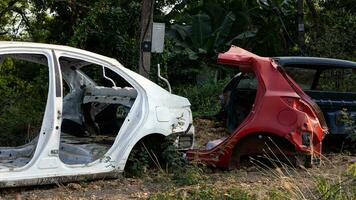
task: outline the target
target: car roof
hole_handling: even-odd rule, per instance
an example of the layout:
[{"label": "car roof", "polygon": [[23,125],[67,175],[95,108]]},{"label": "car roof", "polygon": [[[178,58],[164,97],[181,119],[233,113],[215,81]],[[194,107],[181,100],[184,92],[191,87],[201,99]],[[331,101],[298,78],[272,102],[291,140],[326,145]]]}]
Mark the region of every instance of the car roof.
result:
[{"label": "car roof", "polygon": [[117,60],[113,58],[108,57],[98,54],[88,51],[72,47],[67,46],[50,44],[38,43],[27,42],[7,41],[0,41],[0,48],[9,47],[17,47],[22,48],[20,47],[34,48],[51,49],[56,50],[60,50],[70,52],[78,53],[87,55],[99,58],[105,60],[110,61],[117,62]]},{"label": "car roof", "polygon": [[273,59],[278,62],[278,64],[282,66],[283,67],[288,66],[304,68],[309,68],[318,69],[325,68],[323,69],[334,68],[347,68],[356,69],[356,62],[345,60],[329,58],[313,57],[312,57],[290,56],[292,57],[274,57]]}]

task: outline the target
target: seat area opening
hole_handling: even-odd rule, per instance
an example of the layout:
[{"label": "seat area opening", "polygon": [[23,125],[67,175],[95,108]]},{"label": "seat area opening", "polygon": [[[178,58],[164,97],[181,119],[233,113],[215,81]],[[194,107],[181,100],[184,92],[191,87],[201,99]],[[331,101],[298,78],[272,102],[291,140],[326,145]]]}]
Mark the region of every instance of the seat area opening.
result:
[{"label": "seat area opening", "polygon": [[252,109],[255,102],[258,85],[258,81],[254,74],[255,73],[238,73],[228,82],[220,96],[221,102],[221,110],[216,116],[217,119],[214,121],[207,119],[202,119],[194,120],[198,127],[205,127],[203,128],[196,128],[196,148],[204,148],[207,150],[211,149],[218,145],[226,139],[235,132],[238,127],[244,122],[250,113]]},{"label": "seat area opening", "polygon": [[246,118],[250,113],[255,102],[258,85],[258,81],[253,73],[240,73],[235,76],[225,88],[223,92],[223,107],[222,111],[224,114],[224,118],[226,122],[226,127],[228,132],[232,134]]},{"label": "seat area opening", "polygon": [[65,57],[60,57],[59,61],[61,66],[63,81],[63,118],[61,128],[61,134],[59,156],[62,162],[69,165],[78,164],[87,164],[103,157],[113,144],[120,130],[125,123],[126,118],[138,95],[136,89],[117,73],[104,66],[77,59]]}]

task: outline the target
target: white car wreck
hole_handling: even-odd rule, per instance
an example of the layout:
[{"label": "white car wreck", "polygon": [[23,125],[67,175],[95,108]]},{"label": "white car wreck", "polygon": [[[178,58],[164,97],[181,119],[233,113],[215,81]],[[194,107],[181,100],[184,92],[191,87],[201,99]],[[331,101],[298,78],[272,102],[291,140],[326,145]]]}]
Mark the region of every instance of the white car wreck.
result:
[{"label": "white car wreck", "polygon": [[[71,47],[35,43],[15,42],[0,42],[0,65],[7,58],[39,64],[48,68],[48,95],[41,128],[37,136],[27,144],[15,147],[0,147],[0,187],[7,187],[44,184],[110,177],[114,177],[124,170],[126,164],[131,151],[136,144],[145,138],[152,137],[152,139],[173,134],[177,135],[176,143],[179,149],[189,149],[193,146],[194,138],[194,129],[189,101],[185,98],[172,94],[144,77],[124,67],[114,59]],[[100,72],[101,79],[90,77],[93,72],[92,67],[99,69],[95,73]]]}]

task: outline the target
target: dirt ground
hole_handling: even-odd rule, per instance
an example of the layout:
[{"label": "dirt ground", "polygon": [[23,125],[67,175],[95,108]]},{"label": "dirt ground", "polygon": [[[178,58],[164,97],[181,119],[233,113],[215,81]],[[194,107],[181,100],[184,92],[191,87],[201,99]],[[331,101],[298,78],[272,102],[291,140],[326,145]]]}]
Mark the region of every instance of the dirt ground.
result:
[{"label": "dirt ground", "polygon": [[222,122],[214,121],[210,119],[202,119],[198,118],[194,120],[195,132],[196,133],[195,138],[195,147],[193,148],[204,148],[207,142],[213,140],[219,139],[225,137],[226,137],[230,134],[224,129]]},{"label": "dirt ground", "polygon": [[[235,186],[251,193],[260,198],[264,198],[266,194],[274,188],[281,188],[293,190],[292,185],[298,185],[298,189],[309,190],[314,186],[316,177],[320,176],[328,178],[332,180],[337,180],[347,169],[349,165],[356,162],[356,156],[341,154],[326,154],[321,166],[306,170],[294,168],[286,171],[279,168],[264,168],[258,165],[254,166],[245,167],[239,170],[228,171],[218,170],[219,169],[209,171],[206,175],[206,179],[204,184],[210,184],[222,188],[231,186]],[[17,188],[0,189],[0,199],[49,199],[53,200],[60,199],[68,200],[75,199],[146,199],[152,194],[166,189],[165,187],[167,179],[162,178],[162,175],[155,170],[149,170],[146,176],[139,178],[127,178],[123,177],[111,180],[103,180],[74,183],[41,186]],[[226,133],[219,123],[205,119],[198,119],[195,121],[196,129],[197,146],[203,147],[207,141],[226,136]],[[200,186],[199,184],[190,186],[176,186],[175,190],[182,190]]]}]

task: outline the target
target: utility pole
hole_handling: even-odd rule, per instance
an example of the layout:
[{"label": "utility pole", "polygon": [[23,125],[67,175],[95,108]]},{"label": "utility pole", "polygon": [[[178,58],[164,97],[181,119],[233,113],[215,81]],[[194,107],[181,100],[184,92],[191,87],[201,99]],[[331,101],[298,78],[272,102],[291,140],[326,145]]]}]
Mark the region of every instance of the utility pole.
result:
[{"label": "utility pole", "polygon": [[298,12],[297,10],[298,20],[298,42],[301,52],[304,52],[305,44],[305,38],[304,33],[305,35],[304,18],[304,0],[297,0],[297,4]]},{"label": "utility pole", "polygon": [[139,69],[139,73],[147,78],[149,78],[150,72],[151,62],[151,58],[152,36],[152,30],[153,18],[154,4],[154,0],[143,0],[142,5],[141,22],[140,29],[141,27],[140,42],[140,52]]}]

